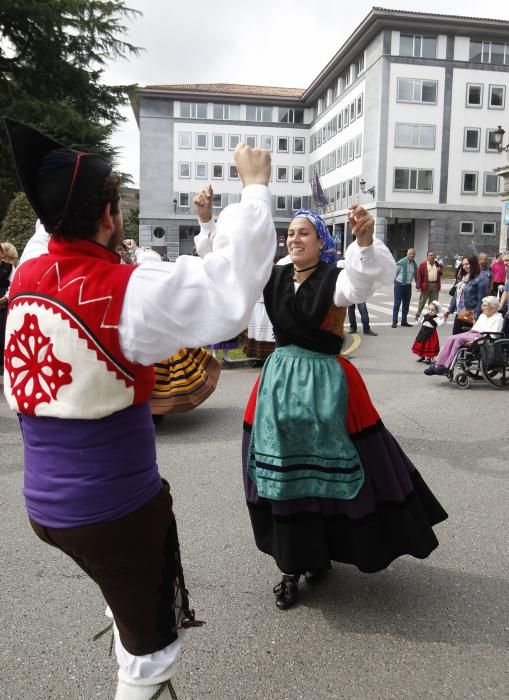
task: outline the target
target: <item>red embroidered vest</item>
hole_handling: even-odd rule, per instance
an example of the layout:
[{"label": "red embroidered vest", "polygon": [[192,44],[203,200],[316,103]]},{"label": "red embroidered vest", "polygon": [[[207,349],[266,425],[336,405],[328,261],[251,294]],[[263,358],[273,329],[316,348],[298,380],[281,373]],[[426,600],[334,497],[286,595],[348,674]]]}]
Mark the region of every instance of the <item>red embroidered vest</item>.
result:
[{"label": "red embroidered vest", "polygon": [[117,255],[93,241],[50,239],[48,254],[27,261],[18,268],[12,281],[6,331],[4,391],[11,408],[23,414],[63,418],[94,419],[105,417],[134,404],[143,403],[149,399],[154,381],[153,368],[133,363],[125,359],[119,344],[118,325],[126,287],[135,266],[121,264]]}]

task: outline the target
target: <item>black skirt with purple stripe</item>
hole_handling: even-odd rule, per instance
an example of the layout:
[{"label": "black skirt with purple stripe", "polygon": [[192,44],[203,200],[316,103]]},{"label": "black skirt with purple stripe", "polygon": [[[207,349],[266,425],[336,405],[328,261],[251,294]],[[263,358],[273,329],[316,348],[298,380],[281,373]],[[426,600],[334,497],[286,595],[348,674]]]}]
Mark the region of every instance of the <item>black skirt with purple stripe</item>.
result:
[{"label": "black skirt with purple stripe", "polygon": [[344,370],[348,385],[349,402],[346,419],[348,430],[361,458],[365,476],[364,483],[356,497],[350,500],[309,498],[279,501],[262,498],[257,493],[256,484],[248,477],[247,464],[251,428],[254,415],[258,384],[254,388],[246,409],[243,440],[243,473],[246,498],[257,547],[274,558],[279,569],[288,574],[299,574],[309,570],[330,568],[332,561],[354,564],[363,572],[374,572],[384,569],[396,558],[406,554],[419,558],[426,558],[439,544],[432,527],[447,518],[447,514],[390,432],[384,426],[370,399],[363,381],[355,367],[342,358],[337,358]]}]

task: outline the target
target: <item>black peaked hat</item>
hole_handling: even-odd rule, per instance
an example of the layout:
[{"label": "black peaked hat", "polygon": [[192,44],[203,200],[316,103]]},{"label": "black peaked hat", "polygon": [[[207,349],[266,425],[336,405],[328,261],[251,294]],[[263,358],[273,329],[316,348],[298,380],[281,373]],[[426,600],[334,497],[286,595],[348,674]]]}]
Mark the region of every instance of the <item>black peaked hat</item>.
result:
[{"label": "black peaked hat", "polygon": [[75,210],[92,195],[100,192],[106,178],[111,172],[111,165],[100,155],[77,151],[69,148],[32,127],[6,117],[4,121],[11,147],[18,180],[30,203],[48,232],[58,232],[58,228],[65,222],[66,215]]}]

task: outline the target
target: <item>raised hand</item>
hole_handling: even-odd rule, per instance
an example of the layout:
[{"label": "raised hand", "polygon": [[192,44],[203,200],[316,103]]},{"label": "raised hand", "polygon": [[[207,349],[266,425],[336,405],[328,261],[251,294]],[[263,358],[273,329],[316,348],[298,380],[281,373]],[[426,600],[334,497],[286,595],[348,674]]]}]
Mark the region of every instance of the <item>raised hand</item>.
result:
[{"label": "raised hand", "polygon": [[366,247],[372,244],[374,231],[374,219],[360,204],[354,204],[349,209],[348,216],[352,230],[352,234],[355,235],[358,245],[362,247]]},{"label": "raised hand", "polygon": [[234,153],[234,158],[237,169],[244,186],[251,184],[258,184],[267,185],[269,181],[271,168],[271,156],[270,152],[264,149],[254,149],[244,144],[238,144]]},{"label": "raised hand", "polygon": [[198,218],[201,223],[206,223],[210,221],[212,217],[213,191],[211,185],[209,185],[205,188],[193,198],[193,202]]}]

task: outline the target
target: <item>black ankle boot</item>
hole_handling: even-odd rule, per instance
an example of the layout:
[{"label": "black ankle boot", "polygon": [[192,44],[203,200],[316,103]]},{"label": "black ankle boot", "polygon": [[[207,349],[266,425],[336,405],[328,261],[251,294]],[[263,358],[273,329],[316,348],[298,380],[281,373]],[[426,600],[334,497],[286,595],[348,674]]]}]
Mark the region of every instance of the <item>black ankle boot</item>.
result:
[{"label": "black ankle boot", "polygon": [[291,575],[283,574],[281,582],[275,586],[273,590],[276,597],[276,605],[279,609],[284,610],[289,608],[297,602],[298,598],[298,584],[300,575]]},{"label": "black ankle boot", "polygon": [[305,578],[307,582],[312,583],[317,583],[321,581],[328,573],[329,569],[312,569],[305,572]]}]

